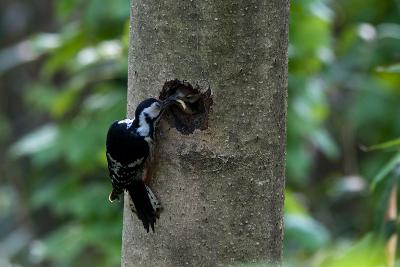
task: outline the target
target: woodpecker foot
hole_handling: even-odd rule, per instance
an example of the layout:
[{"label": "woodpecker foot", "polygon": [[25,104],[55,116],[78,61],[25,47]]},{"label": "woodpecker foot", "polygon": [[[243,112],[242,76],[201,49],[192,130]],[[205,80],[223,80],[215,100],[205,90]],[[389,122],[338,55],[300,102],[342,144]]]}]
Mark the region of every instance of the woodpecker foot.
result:
[{"label": "woodpecker foot", "polygon": [[143,176],[142,178],[143,182],[147,185],[149,184],[151,177],[151,173],[152,175],[150,168],[146,167],[145,167],[143,172]]},{"label": "woodpecker foot", "polygon": [[116,200],[120,201],[118,200],[120,200],[119,195],[117,195],[114,191],[114,189],[109,195],[109,196],[108,198],[111,203],[112,203]]}]

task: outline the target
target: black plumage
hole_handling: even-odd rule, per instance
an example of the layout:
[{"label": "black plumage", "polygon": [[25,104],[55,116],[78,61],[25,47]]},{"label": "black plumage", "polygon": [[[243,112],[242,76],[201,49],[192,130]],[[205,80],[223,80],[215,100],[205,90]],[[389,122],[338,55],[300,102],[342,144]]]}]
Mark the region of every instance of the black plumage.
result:
[{"label": "black plumage", "polygon": [[154,232],[154,225],[158,216],[158,211],[160,204],[142,178],[146,162],[151,158],[151,153],[153,144],[154,132],[156,125],[161,114],[161,104],[158,100],[149,98],[139,104],[136,110],[134,120],[128,119],[114,122],[110,127],[107,135],[106,146],[106,153],[111,182],[113,189],[109,197],[110,201],[117,199],[124,190],[128,191],[133,203],[138,217],[143,223],[143,225],[148,232],[150,226]]}]

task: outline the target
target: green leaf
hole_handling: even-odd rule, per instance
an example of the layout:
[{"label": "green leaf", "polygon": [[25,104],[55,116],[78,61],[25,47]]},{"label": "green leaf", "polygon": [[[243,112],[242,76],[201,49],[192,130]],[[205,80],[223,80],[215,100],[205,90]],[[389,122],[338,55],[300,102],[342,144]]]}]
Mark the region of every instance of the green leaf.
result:
[{"label": "green leaf", "polygon": [[319,131],[315,131],[313,132],[311,141],[328,157],[331,159],[336,159],[339,155],[339,149],[329,133],[329,132],[324,129],[320,129]]},{"label": "green leaf", "polygon": [[296,197],[295,193],[288,189],[286,189],[285,192],[285,207],[284,205],[285,213],[288,214],[296,214],[307,215],[307,211],[305,207],[302,204]]},{"label": "green leaf", "polygon": [[29,62],[37,60],[41,56],[46,53],[57,48],[60,44],[60,36],[57,34],[39,33],[28,38],[18,43],[6,48],[0,49],[0,73],[5,72],[17,66],[25,64]]},{"label": "green leaf", "polygon": [[78,97],[80,92],[80,90],[83,86],[83,81],[72,79],[73,83],[69,84],[65,89],[58,94],[57,95],[54,100],[51,107],[50,112],[55,118],[59,118],[66,114],[69,110],[71,110],[78,101]]},{"label": "green leaf", "polygon": [[309,250],[314,251],[318,249],[323,246],[327,245],[330,240],[330,235],[328,231],[322,224],[315,220],[311,217],[305,215],[295,214],[286,214],[285,217],[285,239],[296,244],[302,248]]},{"label": "green leaf", "polygon": [[378,173],[373,179],[371,183],[371,188],[372,192],[376,187],[378,183],[379,183],[386,178],[389,173],[399,164],[400,164],[400,153],[397,153],[390,161],[386,163],[386,164]]},{"label": "green leaf", "polygon": [[321,267],[383,267],[385,263],[385,247],[383,241],[368,233],[365,237],[340,253],[336,252],[337,255],[333,255],[328,259],[323,262],[320,266]]},{"label": "green leaf", "polygon": [[363,150],[367,151],[378,150],[386,149],[395,147],[400,146],[400,138],[398,138],[378,144],[370,146],[371,147],[363,147]]},{"label": "green leaf", "polygon": [[55,100],[57,96],[57,92],[54,87],[46,82],[39,82],[30,86],[29,90],[27,90],[27,92],[24,97],[28,105],[34,108],[39,111],[45,112],[49,111]]},{"label": "green leaf", "polygon": [[58,135],[58,128],[53,124],[48,124],[43,126],[35,131],[25,136],[14,144],[11,146],[10,152],[13,156],[18,157],[37,153],[49,148],[54,144]]},{"label": "green leaf", "polygon": [[380,72],[395,73],[400,73],[400,63],[396,64],[388,66],[380,66],[376,68],[376,71]]},{"label": "green leaf", "polygon": [[81,4],[82,0],[59,0],[54,3],[55,4],[55,8],[57,12],[57,17],[62,20],[66,20],[77,7]]},{"label": "green leaf", "polygon": [[83,226],[77,223],[70,223],[60,227],[48,236],[44,241],[44,257],[63,262],[69,262],[76,258],[83,249],[86,244],[83,241],[84,230]]},{"label": "green leaf", "polygon": [[42,68],[42,73],[45,78],[49,78],[58,71],[64,68],[66,64],[72,60],[76,55],[87,43],[86,37],[84,32],[76,25],[72,25],[69,27],[65,27],[67,28],[63,34],[61,45],[51,53],[51,55]]}]

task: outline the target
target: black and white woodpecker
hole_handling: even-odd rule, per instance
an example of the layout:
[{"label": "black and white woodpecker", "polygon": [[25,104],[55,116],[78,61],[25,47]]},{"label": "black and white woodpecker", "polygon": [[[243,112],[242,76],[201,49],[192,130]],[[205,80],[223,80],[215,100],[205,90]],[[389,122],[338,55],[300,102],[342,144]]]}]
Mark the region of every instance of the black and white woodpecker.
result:
[{"label": "black and white woodpecker", "polygon": [[126,190],[132,200],[134,207],[134,211],[142,222],[145,229],[148,233],[150,226],[154,233],[154,225],[157,219],[161,210],[161,204],[147,184],[150,176],[151,162],[153,155],[155,130],[164,110],[174,103],[180,104],[184,111],[186,107],[184,102],[173,96],[163,101],[160,101],[153,98],[146,99],[137,106],[134,119],[127,119],[113,122],[107,133],[106,148],[106,154],[111,182],[113,188],[108,198],[112,202],[118,198]]}]

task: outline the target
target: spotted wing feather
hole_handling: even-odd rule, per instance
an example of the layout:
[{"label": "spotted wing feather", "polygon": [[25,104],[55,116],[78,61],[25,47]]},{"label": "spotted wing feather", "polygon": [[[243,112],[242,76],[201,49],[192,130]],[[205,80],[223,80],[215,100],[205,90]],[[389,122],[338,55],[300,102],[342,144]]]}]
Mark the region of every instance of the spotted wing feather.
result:
[{"label": "spotted wing feather", "polygon": [[157,205],[155,205],[153,200],[154,194],[149,194],[147,187],[142,180],[142,176],[144,165],[149,156],[150,150],[148,142],[143,138],[139,136],[130,128],[115,122],[110,128],[107,135],[106,152],[110,177],[113,189],[110,195],[110,200],[118,199],[118,197],[124,190],[128,191],[134,205],[138,217],[142,222],[147,232],[151,226],[153,231],[157,216]]},{"label": "spotted wing feather", "polygon": [[125,124],[122,124],[117,121],[111,125],[107,135],[106,146],[106,153],[110,177],[113,188],[113,192],[110,197],[117,196],[123,192],[127,185],[132,182],[132,179],[141,179],[140,176],[143,170],[144,163],[149,155],[149,147],[146,141],[141,138]]}]

